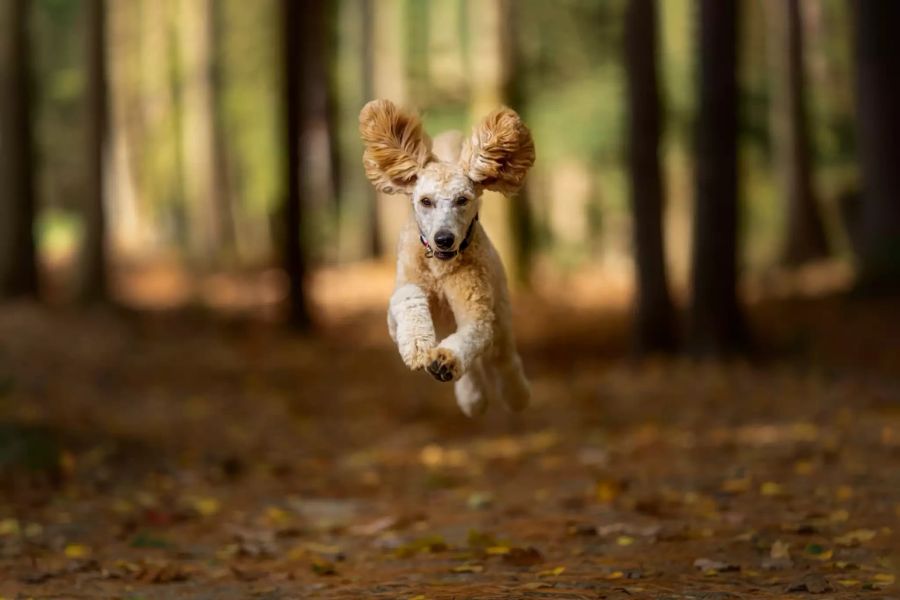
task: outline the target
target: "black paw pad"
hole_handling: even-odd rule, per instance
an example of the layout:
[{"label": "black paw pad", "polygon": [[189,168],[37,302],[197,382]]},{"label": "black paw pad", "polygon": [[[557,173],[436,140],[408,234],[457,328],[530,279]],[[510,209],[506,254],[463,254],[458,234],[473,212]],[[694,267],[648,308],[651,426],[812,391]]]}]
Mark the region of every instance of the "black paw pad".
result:
[{"label": "black paw pad", "polygon": [[437,360],[433,360],[426,369],[436,380],[443,382],[449,382],[452,378],[452,373],[450,367]]}]

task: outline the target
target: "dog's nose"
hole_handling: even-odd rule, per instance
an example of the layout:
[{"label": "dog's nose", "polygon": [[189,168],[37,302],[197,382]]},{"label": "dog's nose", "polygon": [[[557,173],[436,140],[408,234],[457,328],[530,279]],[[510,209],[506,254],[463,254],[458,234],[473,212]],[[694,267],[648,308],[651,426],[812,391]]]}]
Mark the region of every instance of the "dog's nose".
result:
[{"label": "dog's nose", "polygon": [[442,250],[446,250],[451,249],[453,245],[455,240],[455,236],[450,232],[445,230],[441,230],[436,233],[434,238],[436,246]]}]

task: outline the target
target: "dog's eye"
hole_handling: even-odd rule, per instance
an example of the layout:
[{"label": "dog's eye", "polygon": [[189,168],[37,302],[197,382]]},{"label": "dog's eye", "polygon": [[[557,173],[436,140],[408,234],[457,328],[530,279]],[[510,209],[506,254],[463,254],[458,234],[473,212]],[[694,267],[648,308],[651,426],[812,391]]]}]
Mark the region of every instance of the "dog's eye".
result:
[{"label": "dog's eye", "polygon": [[456,199],[456,203],[458,206],[462,206],[466,204],[469,200],[466,196],[461,196]]},{"label": "dog's eye", "polygon": [[433,203],[431,199],[427,197],[420,198],[420,202],[422,206],[429,207],[433,206]]}]

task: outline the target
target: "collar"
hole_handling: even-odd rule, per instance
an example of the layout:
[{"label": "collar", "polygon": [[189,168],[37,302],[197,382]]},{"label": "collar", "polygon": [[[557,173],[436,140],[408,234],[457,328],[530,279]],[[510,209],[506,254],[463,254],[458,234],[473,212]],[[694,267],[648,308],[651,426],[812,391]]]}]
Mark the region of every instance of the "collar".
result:
[{"label": "collar", "polygon": [[[457,256],[467,249],[471,243],[475,228],[475,224],[479,219],[479,215],[476,213],[466,232],[466,235],[456,251],[451,255],[442,260],[448,260]],[[425,236],[420,232],[419,239],[425,249],[425,254],[426,258],[430,258],[434,257],[436,253],[435,251],[428,242]]]}]

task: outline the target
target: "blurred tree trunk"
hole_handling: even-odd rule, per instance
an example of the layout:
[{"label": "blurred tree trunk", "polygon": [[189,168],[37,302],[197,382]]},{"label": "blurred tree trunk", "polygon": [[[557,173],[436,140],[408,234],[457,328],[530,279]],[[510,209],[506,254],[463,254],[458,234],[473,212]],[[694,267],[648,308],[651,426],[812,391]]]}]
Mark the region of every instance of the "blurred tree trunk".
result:
[{"label": "blurred tree trunk", "polygon": [[857,76],[858,130],[861,165],[864,179],[860,237],[862,241],[860,284],[863,289],[874,291],[900,288],[900,152],[896,149],[900,135],[900,3],[895,0],[862,0],[857,2]]},{"label": "blurred tree trunk", "polygon": [[[371,49],[372,97],[388,99],[401,106],[405,106],[409,100],[405,36],[409,7],[406,0],[372,0],[371,4],[372,14],[370,19]],[[377,193],[375,216],[377,220],[374,224],[377,229],[377,256],[386,257],[394,250],[397,237],[409,214],[409,204],[403,197]]]},{"label": "blurred tree trunk", "polygon": [[191,255],[201,266],[210,266],[220,258],[227,239],[230,210],[227,198],[227,187],[222,170],[224,163],[221,132],[217,132],[221,121],[217,108],[215,77],[215,59],[216,20],[213,0],[181,0],[178,20],[180,57],[183,69],[182,86],[181,145],[185,166],[183,172],[185,201],[187,205],[188,233],[187,237]]},{"label": "blurred tree trunk", "polygon": [[690,310],[689,345],[692,352],[699,356],[713,356],[729,354],[743,349],[746,343],[745,325],[737,300],[737,234],[738,230],[737,163],[738,101],[737,74],[737,0],[700,0],[699,89],[698,117],[696,125],[696,192],[692,268],[692,300]]},{"label": "blurred tree trunk", "polygon": [[660,105],[657,75],[657,27],[656,0],[630,0],[627,10],[625,25],[625,53],[627,84],[627,103],[630,108],[630,134],[628,154],[631,182],[631,197],[637,272],[636,343],[638,352],[671,351],[675,349],[674,311],[668,285],[662,223],[664,199],[660,162],[658,154],[660,135]]},{"label": "blurred tree trunk", "polygon": [[28,34],[29,10],[32,3],[28,0],[3,0],[0,4],[0,70],[0,192],[0,298],[37,295],[38,283],[36,247],[33,230],[36,210],[35,165],[32,106],[32,86],[30,68]]},{"label": "blurred tree trunk", "polygon": [[775,152],[774,162],[781,177],[787,216],[783,260],[788,264],[798,264],[825,257],[830,253],[818,203],[812,187],[809,142],[808,114],[806,100],[806,82],[804,60],[804,34],[800,0],[768,0],[765,6],[768,18],[770,63],[773,104],[771,121]]},{"label": "blurred tree trunk", "polygon": [[[471,46],[470,57],[472,107],[471,112],[473,121],[477,122],[504,104],[520,112],[524,110],[525,99],[521,87],[521,74],[516,72],[519,60],[517,42],[517,6],[512,0],[469,0],[468,12]],[[482,215],[509,270],[513,282],[526,287],[530,282],[534,240],[532,213],[526,185],[514,198],[506,198],[497,192],[485,192]]]},{"label": "blurred tree trunk", "polygon": [[108,102],[108,88],[106,51],[107,45],[107,17],[105,0],[87,0],[86,5],[86,105],[86,186],[84,202],[84,238],[80,269],[78,296],[83,302],[101,302],[108,300],[107,255],[105,200],[105,182],[109,119]]},{"label": "blurred tree trunk", "polygon": [[302,84],[306,79],[305,67],[309,64],[303,55],[308,37],[313,34],[314,20],[308,18],[309,10],[323,10],[323,0],[313,0],[302,5],[294,0],[282,0],[283,85],[284,91],[283,103],[285,114],[284,122],[286,159],[283,169],[285,179],[284,232],[283,238],[284,265],[289,282],[289,323],[294,329],[307,330],[312,325],[306,298],[306,273],[307,269],[303,230],[305,225],[302,192],[306,187],[303,180],[305,170],[301,168],[303,129],[305,109],[305,99]]},{"label": "blurred tree trunk", "polygon": [[[361,47],[362,61],[362,74],[361,72],[364,102],[374,99],[374,69],[375,65],[374,54],[374,11],[373,0],[359,0],[363,19]],[[371,257],[379,257],[384,255],[384,244],[380,233],[379,198],[373,186],[366,184],[366,193],[369,209],[369,250]]]}]

